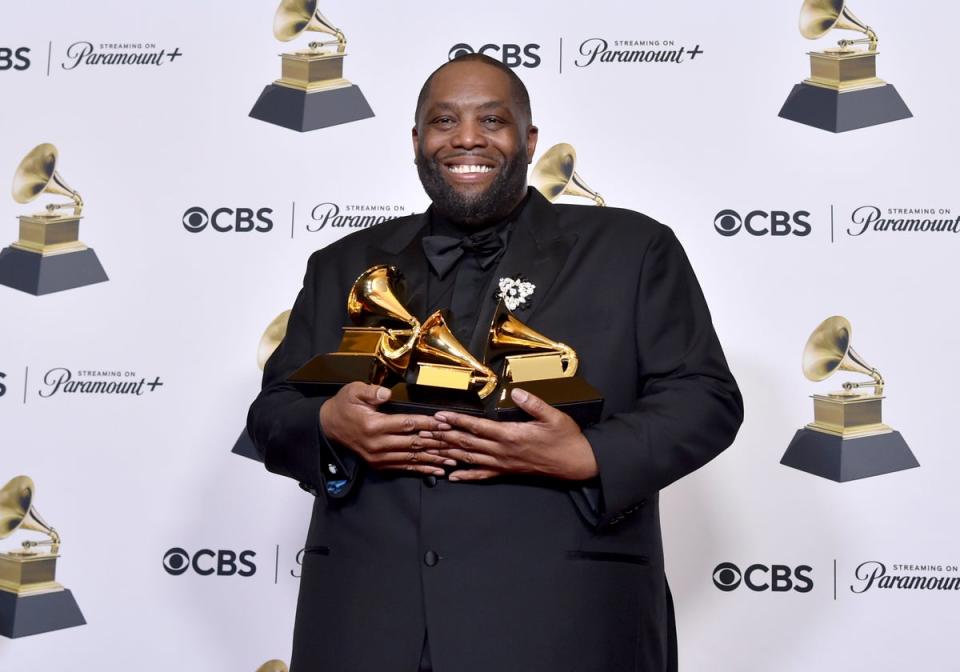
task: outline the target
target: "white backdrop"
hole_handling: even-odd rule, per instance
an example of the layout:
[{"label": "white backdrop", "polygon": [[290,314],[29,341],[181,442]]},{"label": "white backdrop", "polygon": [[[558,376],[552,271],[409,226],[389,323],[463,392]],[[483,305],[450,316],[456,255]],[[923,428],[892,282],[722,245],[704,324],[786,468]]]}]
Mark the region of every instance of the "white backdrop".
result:
[{"label": "white backdrop", "polygon": [[[321,10],[347,34],[345,76],[362,87],[376,118],[301,134],[247,118],[258,93],[279,75],[281,45],[270,34],[275,2],[186,2],[143,3],[93,0],[0,5],[0,51],[29,46],[29,68],[0,70],[0,180],[11,179],[20,157],[41,141],[60,148],[60,173],[86,200],[80,238],[95,249],[111,280],[94,286],[38,297],[0,287],[0,482],[24,472],[36,480],[38,509],[63,534],[59,579],[74,592],[89,625],[0,643],[0,670],[252,670],[269,658],[289,658],[297,582],[296,553],[303,543],[311,501],[294,483],[230,452],[257,389],[256,344],[268,321],[290,306],[309,254],[350,230],[307,231],[314,205],[387,206],[408,214],[427,204],[413,167],[409,135],[417,90],[455,43],[539,45],[537,66],[516,68],[530,89],[542,149],[570,141],[579,152],[578,172],[613,205],[646,213],[674,228],[694,264],[746,404],[746,420],[735,444],[715,462],[666,490],[663,500],[667,571],[676,597],[682,671],[954,670],[952,639],[960,622],[957,592],[873,589],[854,594],[857,565],[884,562],[891,574],[958,576],[960,540],[951,532],[960,508],[952,427],[958,408],[949,385],[959,367],[955,331],[960,327],[952,286],[960,236],[951,233],[870,232],[849,236],[850,214],[856,207],[960,209],[953,163],[959,95],[947,82],[959,57],[949,40],[933,39],[932,25],[952,25],[960,11],[945,3],[854,0],[854,9],[880,36],[879,76],[895,84],[916,118],[835,136],[776,116],[791,87],[807,75],[807,50],[829,46],[841,36],[810,44],[796,31],[799,2],[671,3],[488,2],[482,4],[322,2]],[[828,315],[847,315],[854,327],[853,344],[888,380],[885,421],[904,434],[922,468],[839,485],[778,464],[795,430],[813,419],[809,395],[838,388],[838,381],[814,384],[802,376],[799,352],[811,330]],[[675,46],[704,52],[681,63],[596,63],[577,67],[578,47],[585,39],[674,41]],[[714,586],[713,568],[730,561],[744,571],[749,564],[811,566],[812,591],[723,591]],[[42,378],[54,368],[127,373],[163,384],[139,397],[50,393]],[[713,217],[721,210],[809,212],[809,236],[718,236]],[[62,66],[71,43],[156,45],[183,54],[160,66]],[[256,573],[205,575],[164,571],[163,556],[172,548],[253,551]],[[180,222],[189,207],[273,209],[271,232],[190,232]],[[0,245],[17,239],[17,216],[40,208],[19,205],[0,191]],[[894,565],[932,565],[919,572],[893,570]],[[9,551],[22,535],[0,542]]]}]

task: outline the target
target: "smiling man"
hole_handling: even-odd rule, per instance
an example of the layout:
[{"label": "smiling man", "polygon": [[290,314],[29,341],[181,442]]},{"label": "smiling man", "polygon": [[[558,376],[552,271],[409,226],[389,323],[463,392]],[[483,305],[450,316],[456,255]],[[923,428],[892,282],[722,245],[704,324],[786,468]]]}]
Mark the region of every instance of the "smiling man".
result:
[{"label": "smiling man", "polygon": [[[269,470],[295,479],[316,497],[305,549],[291,670],[484,672],[499,671],[661,672],[678,669],[673,608],[665,578],[658,508],[658,491],[706,463],[732,442],[742,418],[742,402],[714,332],[702,294],[682,249],[669,229],[640,214],[623,210],[551,204],[525,182],[537,139],[526,88],[511,70],[486,56],[471,55],[449,62],[430,75],[417,100],[413,144],[420,179],[433,204],[426,213],[387,222],[349,236],[311,256],[285,339],[265,367],[263,391],[250,409],[248,428]],[[535,288],[517,308],[518,318],[579,352],[582,375],[605,395],[602,421],[582,431],[571,418],[521,390],[513,398],[533,419],[527,423],[501,423],[444,411],[435,416],[389,415],[377,410],[391,396],[388,389],[353,382],[331,397],[307,397],[284,381],[314,354],[337,350],[341,326],[348,323],[344,299],[357,275],[374,264],[395,264],[406,276],[408,310],[422,319],[437,309],[449,310],[453,332],[475,355],[482,353],[500,279],[522,277]]]}]

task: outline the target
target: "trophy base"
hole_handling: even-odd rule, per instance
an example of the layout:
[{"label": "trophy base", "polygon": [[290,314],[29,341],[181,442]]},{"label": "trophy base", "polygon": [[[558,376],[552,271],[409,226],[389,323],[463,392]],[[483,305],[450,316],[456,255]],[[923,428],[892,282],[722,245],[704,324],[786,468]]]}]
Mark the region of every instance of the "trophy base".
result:
[{"label": "trophy base", "polygon": [[909,118],[913,116],[892,84],[854,90],[840,91],[803,82],[795,85],[779,113],[779,117],[832,132],[838,133]]},{"label": "trophy base", "polygon": [[542,399],[547,403],[572,417],[581,428],[594,424],[600,420],[603,404],[603,397],[594,387],[578,376],[564,378],[530,381],[519,383],[508,383],[500,388],[497,399],[491,408],[489,414],[498,421],[527,421],[533,418],[515,404],[510,395],[511,390],[518,387]]},{"label": "trophy base", "polygon": [[894,472],[921,466],[898,431],[892,431],[878,435],[847,438],[806,428],[797,431],[781,460],[781,464],[838,482],[845,482]]},{"label": "trophy base", "polygon": [[0,251],[0,284],[37,296],[76,288],[109,280],[93,249],[88,248],[79,251],[48,255],[27,251],[14,247],[8,247]]},{"label": "trophy base", "polygon": [[287,379],[307,394],[323,396],[335,394],[344,385],[355,381],[379,384],[386,378],[386,371],[377,355],[329,353],[315,356]]},{"label": "trophy base", "polygon": [[262,459],[256,449],[246,429],[244,429],[241,433],[231,451],[234,454],[254,460],[262,463]]},{"label": "trophy base", "polygon": [[50,592],[22,595],[18,595],[0,589],[0,635],[9,638],[16,638],[87,624],[70,590],[63,589]]},{"label": "trophy base", "polygon": [[484,406],[475,392],[468,390],[461,390],[423,385],[412,385],[405,383],[398,383],[391,388],[391,399],[379,407],[382,412],[395,414],[404,413],[409,414],[432,415],[437,412],[448,411],[476,416],[484,416]]},{"label": "trophy base", "polygon": [[360,89],[355,85],[310,92],[277,84],[270,84],[264,89],[248,116],[256,119],[301,132],[347,123],[375,116]]}]

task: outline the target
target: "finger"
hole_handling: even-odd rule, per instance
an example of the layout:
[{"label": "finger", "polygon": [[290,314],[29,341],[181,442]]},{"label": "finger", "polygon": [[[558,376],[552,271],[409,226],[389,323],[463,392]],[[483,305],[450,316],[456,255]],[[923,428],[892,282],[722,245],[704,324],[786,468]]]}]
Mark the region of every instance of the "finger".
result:
[{"label": "finger", "polygon": [[374,443],[371,452],[383,454],[394,452],[409,452],[413,451],[420,452],[428,450],[436,450],[451,447],[443,441],[435,439],[421,437],[417,435],[387,435],[378,438]]},{"label": "finger", "polygon": [[433,416],[437,422],[466,430],[475,435],[493,439],[500,439],[505,438],[505,430],[504,425],[509,423],[502,423],[487,419],[448,411],[442,411]]},{"label": "finger", "polygon": [[559,416],[564,414],[562,412],[548,404],[540,398],[520,388],[513,388],[511,391],[511,398],[519,407],[530,415],[535,419],[545,422],[549,422],[557,420]]},{"label": "finger", "polygon": [[454,458],[436,454],[417,451],[405,450],[379,454],[372,457],[371,462],[374,466],[391,465],[407,465],[440,467],[441,466],[456,466],[457,463]]},{"label": "finger", "polygon": [[[495,467],[499,468],[501,464],[499,460],[493,456],[481,453],[469,451],[457,448],[443,450],[437,451],[435,457],[457,461],[454,463],[466,464],[482,468],[491,468]],[[432,455],[432,453],[426,453],[426,455]]]},{"label": "finger", "polygon": [[377,418],[378,426],[377,428],[379,433],[388,434],[413,434],[422,431],[434,431],[439,429],[440,423],[431,416],[426,415],[408,414],[393,415],[380,413]]},{"label": "finger", "polygon": [[351,383],[352,390],[356,399],[368,405],[377,406],[389,400],[392,391],[387,388],[372,384],[358,383]]},{"label": "finger", "polygon": [[471,481],[486,480],[501,475],[498,471],[490,469],[470,469],[466,470],[458,470],[450,473],[448,477],[450,481]]},{"label": "finger", "polygon": [[442,432],[434,432],[434,439],[447,445],[436,447],[442,449],[450,449],[457,448],[474,453],[479,453],[494,457],[504,454],[503,444],[471,433],[457,430]]},{"label": "finger", "polygon": [[377,465],[376,469],[387,471],[401,471],[409,473],[417,473],[435,476],[444,476],[446,472],[442,469],[425,465],[419,465],[399,462],[381,465]]}]

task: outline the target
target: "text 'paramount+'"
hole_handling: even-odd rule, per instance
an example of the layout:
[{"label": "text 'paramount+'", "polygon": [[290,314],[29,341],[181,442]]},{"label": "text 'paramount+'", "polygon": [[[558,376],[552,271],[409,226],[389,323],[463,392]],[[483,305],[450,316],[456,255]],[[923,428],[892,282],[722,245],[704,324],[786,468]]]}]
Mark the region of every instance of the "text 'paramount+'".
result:
[{"label": "text 'paramount+'", "polygon": [[131,396],[138,397],[150,392],[154,392],[164,385],[159,376],[154,376],[152,380],[133,371],[92,371],[82,370],[75,373],[66,367],[57,367],[47,371],[42,379],[42,384],[38,394],[42,398],[50,398],[59,394],[74,395]]}]

